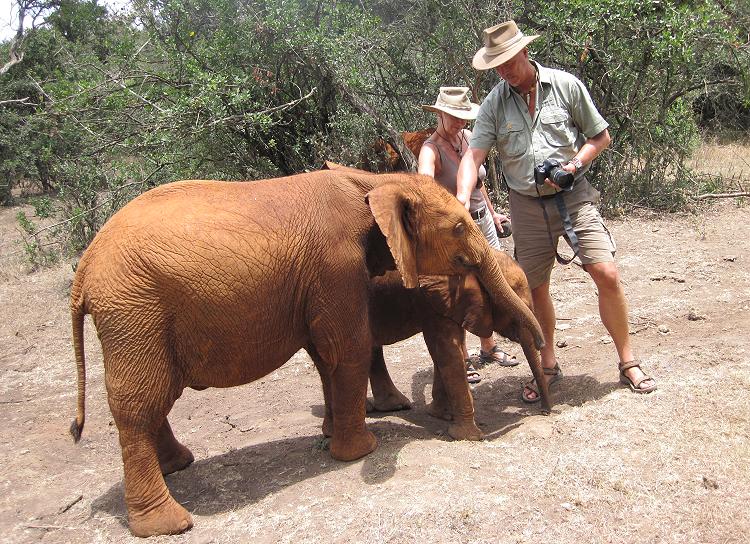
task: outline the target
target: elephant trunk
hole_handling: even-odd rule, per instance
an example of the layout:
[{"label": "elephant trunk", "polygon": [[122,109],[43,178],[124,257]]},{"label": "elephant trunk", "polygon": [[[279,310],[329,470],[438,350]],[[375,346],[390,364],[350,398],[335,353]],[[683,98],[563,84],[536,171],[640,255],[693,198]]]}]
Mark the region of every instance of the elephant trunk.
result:
[{"label": "elephant trunk", "polygon": [[544,345],[544,338],[541,327],[530,308],[526,304],[515,292],[508,283],[489,245],[487,245],[487,250],[480,256],[478,275],[484,287],[489,294],[494,305],[499,308],[505,308],[509,313],[520,321],[521,327],[531,332],[536,348],[541,349]]}]

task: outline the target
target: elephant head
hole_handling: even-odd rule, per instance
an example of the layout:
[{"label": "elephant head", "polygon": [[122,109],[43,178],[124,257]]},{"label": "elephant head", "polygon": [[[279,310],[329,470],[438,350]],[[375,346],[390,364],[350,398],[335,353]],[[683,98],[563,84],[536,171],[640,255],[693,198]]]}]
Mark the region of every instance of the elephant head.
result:
[{"label": "elephant head", "polygon": [[[449,318],[477,336],[488,337],[495,331],[507,338],[520,344],[533,375],[541,385],[542,407],[548,414],[551,410],[551,403],[541,364],[540,353],[535,347],[534,331],[525,326],[522,317],[509,305],[497,305],[491,301],[487,290],[473,273],[462,276],[420,276],[420,285],[426,301],[436,313]],[[532,297],[525,274],[517,263],[504,252],[492,249],[493,257],[500,269],[507,283],[526,308],[533,310]]]},{"label": "elephant head", "polygon": [[523,329],[530,331],[537,349],[541,349],[544,344],[541,328],[528,305],[523,301],[508,283],[495,255],[483,235],[466,210],[455,197],[427,176],[408,175],[413,182],[406,190],[402,183],[394,183],[403,179],[406,174],[377,176],[383,181],[368,193],[367,199],[377,224],[386,238],[390,250],[402,276],[404,284],[407,288],[417,287],[419,274],[464,275],[470,273],[476,275],[496,307],[508,308],[511,313],[518,316]]}]

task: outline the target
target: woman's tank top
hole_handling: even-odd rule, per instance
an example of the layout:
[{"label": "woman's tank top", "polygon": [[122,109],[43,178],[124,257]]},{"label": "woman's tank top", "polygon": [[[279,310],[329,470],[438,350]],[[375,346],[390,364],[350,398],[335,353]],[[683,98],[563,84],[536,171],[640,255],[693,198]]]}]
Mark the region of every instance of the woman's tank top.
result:
[{"label": "woman's tank top", "polygon": [[[450,192],[455,195],[457,192],[457,182],[458,164],[444,153],[442,147],[433,142],[427,141],[424,144],[430,144],[437,149],[440,157],[441,165],[440,173],[435,175],[435,179]],[[486,207],[486,203],[478,183],[471,192],[469,212],[475,212]],[[485,166],[480,166],[480,179],[483,179],[482,172]],[[459,157],[464,156],[461,153]]]}]

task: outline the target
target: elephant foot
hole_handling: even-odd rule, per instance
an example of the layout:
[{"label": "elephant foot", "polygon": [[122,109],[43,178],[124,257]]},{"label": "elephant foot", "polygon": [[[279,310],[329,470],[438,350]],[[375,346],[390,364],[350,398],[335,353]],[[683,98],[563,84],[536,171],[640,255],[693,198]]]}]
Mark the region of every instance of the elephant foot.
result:
[{"label": "elephant foot", "polygon": [[368,399],[367,402],[367,412],[388,412],[412,409],[412,405],[410,400],[398,390],[394,390],[394,391],[384,396],[376,395],[372,402]]},{"label": "elephant foot", "polygon": [[427,411],[431,416],[448,421],[452,421],[453,417],[449,406],[443,403],[433,400],[427,407]]},{"label": "elephant foot", "polygon": [[160,535],[178,534],[184,532],[193,527],[193,521],[190,513],[169,495],[166,500],[161,504],[143,511],[133,511],[129,509],[129,527],[132,534],[139,537],[146,537]]},{"label": "elephant foot", "polygon": [[473,419],[459,423],[452,423],[448,428],[448,433],[454,440],[464,440],[477,441],[482,440],[484,436],[481,430],[476,425]]},{"label": "elephant foot", "polygon": [[330,446],[330,453],[333,458],[342,461],[352,461],[360,458],[370,453],[376,449],[377,445],[377,441],[373,433],[367,430],[357,433],[353,433],[346,435],[342,438],[333,437]]},{"label": "elephant foot", "polygon": [[186,447],[178,443],[177,442],[169,452],[159,452],[159,463],[162,474],[165,475],[173,473],[181,470],[193,463],[194,457],[191,451]]}]

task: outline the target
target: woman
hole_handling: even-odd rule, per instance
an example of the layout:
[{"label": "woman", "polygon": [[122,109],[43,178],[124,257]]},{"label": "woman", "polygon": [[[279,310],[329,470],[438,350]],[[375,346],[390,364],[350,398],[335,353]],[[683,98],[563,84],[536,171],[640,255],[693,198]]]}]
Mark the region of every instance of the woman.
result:
[{"label": "woman", "polygon": [[[468,98],[469,87],[442,87],[434,105],[422,105],[424,111],[434,111],[437,115],[437,126],[434,132],[422,145],[419,155],[419,173],[430,176],[455,195],[458,167],[464,152],[468,148],[471,132],[465,128],[468,120],[475,120],[480,106],[473,103]],[[501,250],[497,232],[510,232],[504,224],[508,219],[494,210],[483,182],[486,175],[485,168],[481,167],[477,183],[471,195],[470,214],[493,248]],[[496,362],[503,366],[516,366],[519,362],[515,357],[503,352],[496,344],[493,336],[479,339],[481,344],[479,359],[484,364]],[[478,383],[481,379],[474,366],[476,359],[470,358],[464,341],[462,348],[467,367],[467,378],[470,383]]]}]

